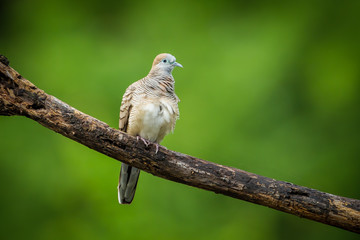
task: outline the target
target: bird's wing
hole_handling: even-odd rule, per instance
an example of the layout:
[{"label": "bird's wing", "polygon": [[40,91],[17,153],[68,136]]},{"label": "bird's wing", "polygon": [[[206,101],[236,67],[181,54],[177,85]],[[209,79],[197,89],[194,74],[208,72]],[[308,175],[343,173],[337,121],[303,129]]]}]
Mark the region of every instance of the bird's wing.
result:
[{"label": "bird's wing", "polygon": [[[134,167],[128,165],[122,162],[121,167],[118,188],[118,199],[120,204],[130,204],[133,200],[139,176],[140,170]],[[134,84],[130,85],[124,93],[120,109],[119,129],[122,131],[127,132],[127,129],[129,121],[129,117],[131,112],[134,94],[136,89],[136,81]]]},{"label": "bird's wing", "polygon": [[135,89],[135,85],[134,87],[133,84],[128,87],[123,96],[121,105],[120,109],[119,124],[119,130],[126,132],[127,131],[128,121],[132,106],[132,102],[133,94]]}]

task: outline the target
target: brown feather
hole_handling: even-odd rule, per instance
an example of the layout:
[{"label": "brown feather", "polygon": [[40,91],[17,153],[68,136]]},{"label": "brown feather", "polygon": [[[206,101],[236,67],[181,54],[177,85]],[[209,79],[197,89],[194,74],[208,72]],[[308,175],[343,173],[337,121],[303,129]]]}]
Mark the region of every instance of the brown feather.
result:
[{"label": "brown feather", "polygon": [[[151,142],[160,143],[165,136],[174,129],[176,120],[179,118],[179,112],[178,105],[179,99],[176,95],[174,89],[174,80],[170,72],[160,71],[157,65],[165,58],[170,56],[167,53],[157,55],[153,62],[153,67],[146,77],[135,82],[128,87],[124,93],[120,109],[119,124],[119,129],[133,136],[139,136],[146,139]],[[123,204],[130,204],[134,196],[140,171],[136,168],[123,163],[121,167],[121,172],[119,180],[118,190],[119,202]]]}]

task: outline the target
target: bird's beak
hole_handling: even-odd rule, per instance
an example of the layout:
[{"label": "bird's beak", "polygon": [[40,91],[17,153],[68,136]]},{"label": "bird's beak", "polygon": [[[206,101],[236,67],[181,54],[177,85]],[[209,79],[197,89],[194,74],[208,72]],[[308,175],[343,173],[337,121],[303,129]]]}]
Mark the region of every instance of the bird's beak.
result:
[{"label": "bird's beak", "polygon": [[174,62],[173,65],[176,66],[183,68],[183,67],[180,63],[176,62]]}]

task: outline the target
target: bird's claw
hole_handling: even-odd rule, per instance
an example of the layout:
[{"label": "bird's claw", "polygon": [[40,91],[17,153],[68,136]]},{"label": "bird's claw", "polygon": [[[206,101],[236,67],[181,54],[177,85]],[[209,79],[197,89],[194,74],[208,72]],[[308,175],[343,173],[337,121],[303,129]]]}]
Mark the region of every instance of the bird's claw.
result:
[{"label": "bird's claw", "polygon": [[157,154],[159,149],[159,144],[157,143],[155,143],[156,151],[155,149],[155,154]]},{"label": "bird's claw", "polygon": [[149,144],[148,140],[145,139],[139,136],[137,136],[137,141],[139,141],[139,138],[146,146],[147,148]]},{"label": "bird's claw", "polygon": [[[141,137],[142,136],[136,136],[138,142],[140,139],[146,146],[147,148],[151,142],[150,141],[146,139]],[[155,145],[156,150],[155,148],[155,154],[157,154],[159,150],[159,145],[158,143],[154,143]]]}]

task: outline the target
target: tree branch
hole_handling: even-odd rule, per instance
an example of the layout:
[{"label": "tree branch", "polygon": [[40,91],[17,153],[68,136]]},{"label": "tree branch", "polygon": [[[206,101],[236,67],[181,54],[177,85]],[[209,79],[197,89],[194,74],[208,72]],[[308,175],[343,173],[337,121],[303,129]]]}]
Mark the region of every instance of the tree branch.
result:
[{"label": "tree branch", "polygon": [[302,217],[355,232],[360,233],[360,200],[352,199],[334,195],[286,182],[276,180],[237,169],[210,162],[160,147],[159,152],[155,154],[155,147],[152,143],[146,148],[141,141],[118,130],[112,128],[103,122],[83,113],[54,97],[46,93],[24,78],[8,65],[6,57],[0,56],[0,115],[8,116],[15,115],[25,116],[36,121],[42,125],[48,128],[110,157],[138,168],[159,177],[203,189],[211,191],[265,206]]}]

